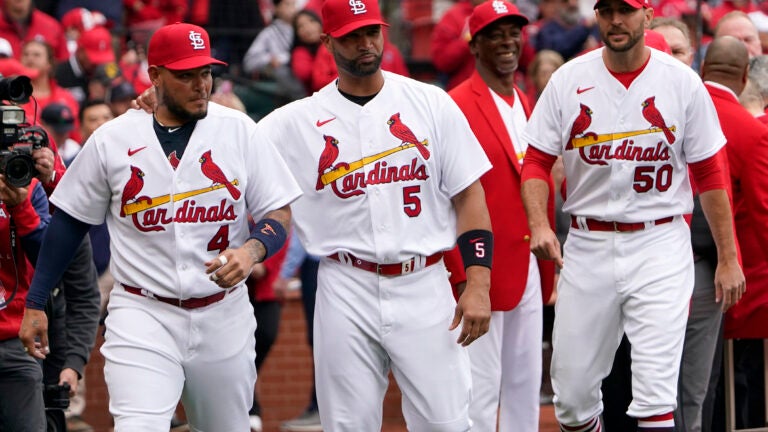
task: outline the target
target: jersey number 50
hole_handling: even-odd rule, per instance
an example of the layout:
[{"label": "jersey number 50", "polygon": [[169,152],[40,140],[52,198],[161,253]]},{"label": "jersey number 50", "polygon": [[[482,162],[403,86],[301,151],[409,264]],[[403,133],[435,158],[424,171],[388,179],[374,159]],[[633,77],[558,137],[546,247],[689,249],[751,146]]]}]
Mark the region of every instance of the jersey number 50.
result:
[{"label": "jersey number 50", "polygon": [[636,192],[641,193],[647,192],[655,187],[659,192],[664,192],[671,187],[673,167],[669,164],[658,166],[657,170],[655,166],[638,166],[635,170],[633,187]]}]

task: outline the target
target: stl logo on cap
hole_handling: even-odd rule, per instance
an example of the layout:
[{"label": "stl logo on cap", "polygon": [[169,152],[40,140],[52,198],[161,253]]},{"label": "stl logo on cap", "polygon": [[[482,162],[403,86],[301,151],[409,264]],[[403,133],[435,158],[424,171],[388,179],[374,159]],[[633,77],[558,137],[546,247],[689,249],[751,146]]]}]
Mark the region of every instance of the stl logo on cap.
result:
[{"label": "stl logo on cap", "polygon": [[324,0],[322,8],[322,20],[324,33],[328,34],[332,37],[337,38],[363,27],[375,25],[387,26],[383,19],[379,6],[378,0]]},{"label": "stl logo on cap", "polygon": [[494,10],[497,14],[501,14],[508,13],[508,9],[503,1],[499,0],[494,0],[492,4],[492,6]]},{"label": "stl logo on cap", "polygon": [[364,4],[362,0],[349,0],[349,4],[351,8],[352,13],[356,15],[366,13],[367,11],[365,3]]},{"label": "stl logo on cap", "polygon": [[185,23],[177,23],[161,27],[151,37],[148,48],[148,62],[150,66],[161,66],[173,70],[181,70],[192,69],[215,64],[226,65],[226,63],[216,59],[211,56],[209,36],[205,29],[196,25]]},{"label": "stl logo on cap", "polygon": [[198,50],[205,49],[205,42],[202,37],[201,33],[197,32],[193,30],[190,30],[189,34],[189,38],[191,42],[193,49]]},{"label": "stl logo on cap", "polygon": [[468,20],[468,24],[470,36],[473,37],[482,29],[499,20],[509,18],[519,25],[521,28],[529,23],[528,17],[520,13],[516,6],[508,1],[500,0],[493,0],[491,1],[485,1],[476,6],[473,11]]}]

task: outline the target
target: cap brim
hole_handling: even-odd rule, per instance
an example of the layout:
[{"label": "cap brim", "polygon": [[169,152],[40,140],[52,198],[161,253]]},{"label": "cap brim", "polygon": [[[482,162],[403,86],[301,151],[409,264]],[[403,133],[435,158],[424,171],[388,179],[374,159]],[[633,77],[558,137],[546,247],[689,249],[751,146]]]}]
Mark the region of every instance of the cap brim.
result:
[{"label": "cap brim", "polygon": [[15,76],[22,75],[26,76],[31,79],[36,79],[39,75],[39,70],[25,67],[21,63],[14,59],[0,59],[0,74],[5,77]]},{"label": "cap brim", "polygon": [[86,50],[86,54],[89,60],[92,64],[99,65],[108,63],[115,62],[115,57],[113,53],[109,51],[97,51],[95,52]]},{"label": "cap brim", "polygon": [[226,63],[208,56],[194,56],[177,60],[161,66],[171,70],[182,70],[193,69],[210,65],[228,65]]},{"label": "cap brim", "polygon": [[74,128],[74,124],[69,124],[67,125],[59,125],[49,126],[54,132],[59,133],[64,133],[72,131]]},{"label": "cap brim", "polygon": [[[624,3],[636,9],[640,9],[644,7],[645,6],[641,3],[633,0],[622,0]],[[597,9],[600,3],[606,0],[598,0],[595,4],[594,8],[592,9]]]},{"label": "cap brim", "polygon": [[330,36],[337,38],[345,35],[349,33],[362,27],[374,25],[380,25],[388,27],[388,24],[383,21],[379,19],[375,19],[362,20],[353,22],[343,26],[333,31],[329,32]]},{"label": "cap brim", "polygon": [[471,32],[470,37],[472,38],[478,33],[493,23],[506,18],[512,18],[516,20],[522,28],[530,23],[529,19],[523,15],[515,14],[511,14],[500,17],[496,17],[490,21],[489,21],[478,28],[473,32]]}]

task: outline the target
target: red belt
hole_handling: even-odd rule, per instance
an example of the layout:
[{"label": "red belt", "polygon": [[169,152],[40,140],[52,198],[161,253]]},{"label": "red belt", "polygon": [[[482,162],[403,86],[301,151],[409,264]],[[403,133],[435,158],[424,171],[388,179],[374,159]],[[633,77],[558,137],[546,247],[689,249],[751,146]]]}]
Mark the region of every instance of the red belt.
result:
[{"label": "red belt", "polygon": [[[638,222],[630,223],[610,221],[603,221],[589,218],[585,218],[585,223],[588,230],[593,231],[604,231],[627,232],[642,230],[646,227],[646,222]],[[653,225],[660,225],[668,223],[674,220],[674,216],[670,216],[652,221]],[[572,215],[571,220],[571,227],[581,229],[576,217]]]},{"label": "red belt", "polygon": [[[396,276],[404,274],[411,273],[416,270],[415,267],[416,262],[415,258],[400,263],[386,264],[380,264],[364,260],[356,257],[348,253],[341,254],[337,252],[328,256],[328,258],[344,263],[350,262],[353,267],[386,276]],[[435,264],[441,260],[443,256],[443,252],[439,252],[429,256],[425,259],[424,268]],[[342,255],[346,255],[347,258],[343,258]]]},{"label": "red belt", "polygon": [[143,289],[126,285],[121,283],[126,292],[144,297],[155,299],[161,302],[187,309],[195,309],[207,306],[223,299],[227,294],[236,290],[238,286],[235,287],[230,290],[223,290],[217,293],[204,297],[197,298],[181,299],[158,296]]}]

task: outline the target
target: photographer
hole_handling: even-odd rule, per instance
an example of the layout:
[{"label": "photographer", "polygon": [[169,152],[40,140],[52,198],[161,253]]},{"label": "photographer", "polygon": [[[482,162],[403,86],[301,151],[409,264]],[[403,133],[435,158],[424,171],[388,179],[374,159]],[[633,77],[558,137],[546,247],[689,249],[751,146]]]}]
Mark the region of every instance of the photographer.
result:
[{"label": "photographer", "polygon": [[42,375],[40,365],[27,354],[18,336],[27,292],[32,276],[32,266],[36,261],[42,238],[50,219],[46,195],[40,183],[35,178],[27,187],[14,187],[7,184],[5,176],[0,174],[0,284],[0,343],[0,430],[20,432],[32,431],[37,432],[45,429]]}]

